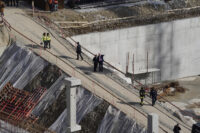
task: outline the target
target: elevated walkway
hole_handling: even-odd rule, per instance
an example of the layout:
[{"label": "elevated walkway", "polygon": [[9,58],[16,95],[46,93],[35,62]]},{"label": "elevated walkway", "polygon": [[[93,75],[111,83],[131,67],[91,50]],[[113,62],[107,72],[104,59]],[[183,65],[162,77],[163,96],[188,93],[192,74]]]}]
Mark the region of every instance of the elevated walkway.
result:
[{"label": "elevated walkway", "polygon": [[19,9],[10,9],[6,11],[6,15],[5,17],[8,22],[6,22],[8,26],[10,25],[12,30],[20,41],[24,43],[26,47],[30,49],[43,58],[51,63],[56,65],[62,70],[66,73],[77,78],[81,80],[83,87],[87,89],[98,96],[104,99],[114,106],[122,111],[130,117],[134,119],[139,123],[147,127],[147,113],[155,113],[159,115],[160,123],[159,129],[159,133],[166,132],[171,133],[174,125],[180,123],[181,129],[182,127],[182,132],[187,133],[191,132],[191,128],[185,124],[168,112],[158,105],[154,107],[151,106],[151,101],[144,101],[145,106],[141,107],[139,105],[140,99],[137,92],[133,90],[129,90],[119,83],[107,76],[109,74],[109,70],[103,73],[92,73],[93,67],[91,62],[87,60],[80,61],[76,60],[76,53],[74,47],[68,43],[70,42],[60,38],[57,34],[52,31],[51,32],[53,36],[52,39],[52,49],[45,50],[40,46],[41,38],[43,32],[50,32],[40,25],[36,23],[31,19],[23,15],[24,13]]}]

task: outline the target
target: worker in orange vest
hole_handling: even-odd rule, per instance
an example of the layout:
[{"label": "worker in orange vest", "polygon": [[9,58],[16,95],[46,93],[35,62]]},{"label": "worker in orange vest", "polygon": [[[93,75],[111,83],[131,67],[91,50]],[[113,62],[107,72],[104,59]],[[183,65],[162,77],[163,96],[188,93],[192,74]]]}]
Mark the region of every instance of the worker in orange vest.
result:
[{"label": "worker in orange vest", "polygon": [[53,1],[51,0],[48,1],[50,10],[51,12],[53,9]]},{"label": "worker in orange vest", "polygon": [[54,10],[57,11],[58,9],[58,0],[54,0]]}]

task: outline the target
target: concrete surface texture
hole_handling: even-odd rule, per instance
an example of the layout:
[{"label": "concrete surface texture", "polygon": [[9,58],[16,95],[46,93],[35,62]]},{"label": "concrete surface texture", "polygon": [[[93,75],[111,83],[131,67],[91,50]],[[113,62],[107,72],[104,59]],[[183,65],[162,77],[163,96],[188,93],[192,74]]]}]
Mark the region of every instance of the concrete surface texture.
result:
[{"label": "concrete surface texture", "polygon": [[66,93],[67,99],[66,98],[67,104],[67,110],[68,108],[67,113],[68,113],[67,118],[67,132],[70,133],[81,130],[81,126],[79,126],[76,122],[77,118],[76,120],[76,113],[77,115],[76,108],[76,89],[80,84],[81,86],[81,82],[80,79],[77,79],[73,77],[69,78],[65,78],[65,84],[67,87]]},{"label": "concrete surface texture", "polygon": [[2,24],[0,24],[0,56],[1,56],[3,52],[9,43],[9,36],[8,31],[4,25]]},{"label": "concrete surface texture", "polygon": [[99,52],[105,54],[105,59],[113,64],[118,67],[125,72],[126,68],[126,53],[130,51],[129,72],[132,72],[132,58],[133,52],[135,57],[135,73],[142,71],[146,68],[147,56],[147,50],[149,53],[149,68],[159,68],[161,71],[161,80],[167,80],[185,77],[194,75],[198,75],[200,72],[199,65],[200,67],[200,61],[199,63],[200,56],[199,52],[200,48],[199,41],[200,43],[199,33],[200,35],[200,17],[192,18],[157,24],[143,26],[128,28],[111,31],[103,32],[99,32],[76,36],[72,37],[85,47],[91,51],[95,53]]},{"label": "concrete surface texture", "polygon": [[[159,115],[160,124],[159,128],[159,132],[172,132],[172,128],[177,122],[180,123],[183,132],[189,132],[191,128],[176,118],[171,114],[162,108],[162,107],[158,105],[154,106],[156,107],[148,106],[152,104],[147,100],[143,103],[146,105],[142,107],[137,104],[141,101],[138,96],[138,93],[134,91],[130,91],[122,86],[121,84],[112,79],[107,76],[105,72],[103,73],[92,73],[93,68],[93,64],[92,64],[84,58],[84,61],[76,60],[76,53],[74,49],[67,41],[62,39],[54,32],[50,30],[53,36],[52,39],[52,47],[49,51],[53,53],[56,57],[44,50],[38,46],[20,36],[16,34],[18,40],[23,42],[27,48],[30,48],[36,53],[46,60],[56,65],[66,73],[77,78],[81,80],[82,86],[98,96],[102,98],[122,111],[126,114],[131,118],[135,119],[138,123],[143,125],[147,128],[147,114],[151,113],[155,113]],[[24,15],[23,11],[19,9],[6,9],[5,17],[10,24],[19,31],[33,40],[38,43],[42,42],[41,41],[41,37],[43,32],[49,32],[44,28],[40,25]]]}]

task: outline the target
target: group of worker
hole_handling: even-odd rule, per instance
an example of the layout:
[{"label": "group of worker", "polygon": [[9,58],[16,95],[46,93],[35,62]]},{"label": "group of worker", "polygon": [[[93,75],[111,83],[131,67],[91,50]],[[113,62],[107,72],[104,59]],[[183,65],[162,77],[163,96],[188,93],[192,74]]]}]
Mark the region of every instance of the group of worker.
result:
[{"label": "group of worker", "polygon": [[103,72],[103,64],[104,60],[103,57],[105,56],[99,53],[98,56],[96,54],[93,59],[94,67],[94,71],[95,73],[97,68],[99,65],[99,72]]},{"label": "group of worker", "polygon": [[58,9],[58,0],[50,0],[48,1],[49,5],[50,11],[57,11]]},{"label": "group of worker", "polygon": [[[96,70],[99,65],[99,72],[103,72],[103,64],[104,60],[103,57],[105,56],[99,53],[98,56],[96,54],[93,59],[94,67],[94,72],[98,71]],[[79,42],[77,42],[76,50],[77,56],[77,60],[79,60],[79,55],[83,61],[82,52],[81,46]]]},{"label": "group of worker", "polygon": [[[152,106],[154,106],[157,100],[157,91],[153,86],[150,90],[150,96],[152,100]],[[141,101],[140,104],[142,107],[144,103],[144,99],[146,94],[146,89],[145,91],[144,87],[141,87],[140,91],[139,92]]]},{"label": "group of worker", "polygon": [[51,46],[51,37],[49,33],[43,33],[42,39],[42,43],[40,43],[44,45],[44,49],[49,48],[50,50]]}]

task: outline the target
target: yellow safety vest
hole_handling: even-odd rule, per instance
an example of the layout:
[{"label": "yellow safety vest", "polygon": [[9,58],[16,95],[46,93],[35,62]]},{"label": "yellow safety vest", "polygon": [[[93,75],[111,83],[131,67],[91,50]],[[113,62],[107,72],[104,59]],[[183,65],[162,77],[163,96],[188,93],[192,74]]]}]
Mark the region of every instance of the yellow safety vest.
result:
[{"label": "yellow safety vest", "polygon": [[51,40],[51,37],[49,36],[46,37],[48,42],[49,41]]},{"label": "yellow safety vest", "polygon": [[47,41],[47,37],[45,36],[43,36],[42,39],[42,41]]}]

